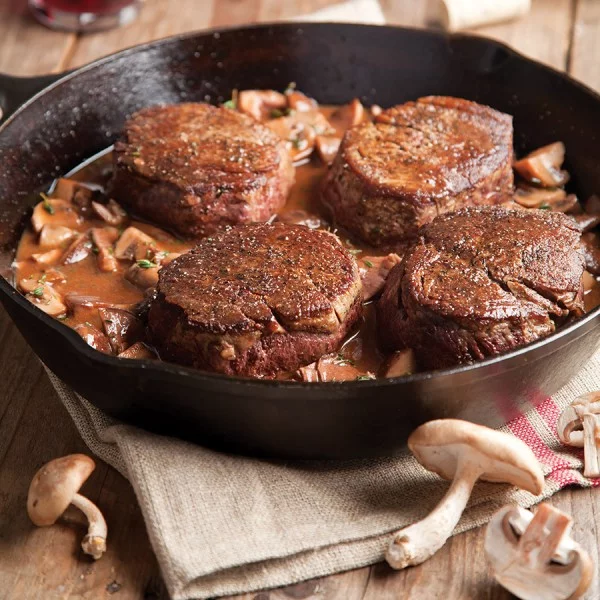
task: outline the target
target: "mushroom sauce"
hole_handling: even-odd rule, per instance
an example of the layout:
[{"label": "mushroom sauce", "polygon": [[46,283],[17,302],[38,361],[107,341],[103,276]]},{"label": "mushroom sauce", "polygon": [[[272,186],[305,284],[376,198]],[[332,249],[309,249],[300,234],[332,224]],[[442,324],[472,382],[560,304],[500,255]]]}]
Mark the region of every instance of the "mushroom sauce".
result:
[{"label": "mushroom sauce", "polygon": [[[106,194],[112,173],[112,153],[109,149],[85,163],[66,178],[57,180],[35,208],[30,226],[23,232],[14,263],[15,280],[18,288],[36,306],[76,330],[87,342],[98,350],[128,358],[160,358],[142,333],[135,342],[126,344],[128,323],[114,323],[102,309],[119,309],[123,315],[143,311],[144,302],[155,285],[160,267],[194,246],[194,242],[180,239],[156,225],[141,221],[128,214]],[[410,349],[390,356],[382,353],[376,343],[375,313],[372,298],[378,295],[388,271],[402,258],[396,254],[368,247],[328,222],[320,208],[319,187],[345,129],[360,120],[369,118],[380,109],[363,110],[357,100],[343,107],[320,107],[314,109],[333,126],[336,134],[307,139],[302,128],[292,136],[282,119],[293,120],[291,112],[271,111],[267,118],[274,130],[288,140],[290,150],[296,159],[296,181],[286,205],[274,218],[282,221],[335,231],[342,242],[357,260],[368,298],[360,326],[344,342],[338,353],[321,358],[312,370],[280,374],[277,378],[316,381],[367,379],[407,374],[417,369]],[[587,218],[596,225],[595,213],[598,208],[591,199],[582,207],[572,195],[566,196],[562,189],[545,189],[523,184],[516,189],[514,201],[523,208],[543,208],[573,213],[580,222]],[[596,277],[587,272],[584,276],[586,311],[600,304],[600,289]],[[597,233],[586,233],[592,251],[598,248]],[[116,328],[120,343],[113,343]],[[132,243],[126,238],[132,235],[136,238]]]}]

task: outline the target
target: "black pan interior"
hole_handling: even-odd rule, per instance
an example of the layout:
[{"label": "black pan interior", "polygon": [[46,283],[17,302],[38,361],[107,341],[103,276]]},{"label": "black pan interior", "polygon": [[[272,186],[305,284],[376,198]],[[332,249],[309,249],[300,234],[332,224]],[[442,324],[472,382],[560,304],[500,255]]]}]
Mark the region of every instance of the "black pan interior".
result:
[{"label": "black pan interior", "polygon": [[[32,194],[113,142],[127,116],[145,105],[186,101],[223,102],[234,88],[285,88],[290,81],[322,103],[343,103],[356,96],[367,104],[387,106],[428,94],[445,94],[471,99],[514,115],[516,150],[520,153],[557,140],[566,142],[567,168],[573,176],[572,191],[584,197],[600,190],[600,100],[597,95],[563,75],[524,58],[499,43],[481,38],[399,28],[333,24],[282,24],[189,35],[134,48],[92,64],[59,81],[19,111],[0,130],[0,266],[6,274],[29,207],[36,200]],[[110,414],[151,428],[238,451],[284,457],[340,457],[391,454],[403,448],[408,430],[425,419],[443,416],[460,416],[493,425],[501,424],[527,402],[534,403],[555,390],[572,377],[598,346],[598,309],[576,325],[528,348],[478,365],[388,381],[304,385],[238,380],[196,372],[170,365],[121,361],[92,352],[76,334],[34,309],[2,280],[0,298],[33,348],[58,375]]]}]

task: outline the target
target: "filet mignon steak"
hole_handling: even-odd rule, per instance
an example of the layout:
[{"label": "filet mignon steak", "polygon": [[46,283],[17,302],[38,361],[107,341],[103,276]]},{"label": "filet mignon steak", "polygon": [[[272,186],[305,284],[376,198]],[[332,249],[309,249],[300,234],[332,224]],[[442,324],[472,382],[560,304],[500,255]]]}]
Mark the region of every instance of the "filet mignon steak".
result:
[{"label": "filet mignon steak", "polygon": [[573,219],[567,215],[541,210],[508,210],[492,207],[466,208],[440,217],[420,229],[418,239],[409,250],[400,264],[391,271],[377,309],[380,340],[389,349],[413,348],[422,367],[435,368],[470,362],[510,350],[549,334],[569,316],[583,314],[583,286],[584,258],[579,244],[581,232]]},{"label": "filet mignon steak", "polygon": [[265,221],[284,205],[294,180],[294,168],[284,141],[266,127],[247,116],[236,111],[200,103],[183,104],[146,108],[134,114],[126,123],[114,150],[114,172],[111,195],[136,214],[188,238],[202,238],[227,225]]},{"label": "filet mignon steak", "polygon": [[451,97],[427,97],[385,110],[372,122],[366,122],[347,130],[324,185],[322,199],[336,223],[373,246],[399,247],[414,238],[419,227],[441,214],[472,205],[496,204],[504,201],[513,188],[512,117],[476,103]]},{"label": "filet mignon steak", "polygon": [[272,224],[241,225],[204,239],[192,250],[176,259],[160,271],[156,298],[150,308],[148,319],[152,339],[162,357],[172,361],[230,375],[271,376],[281,370],[293,370],[335,350],[360,316],[362,308],[362,289],[356,261],[342,246],[334,235],[324,231],[276,222]]}]

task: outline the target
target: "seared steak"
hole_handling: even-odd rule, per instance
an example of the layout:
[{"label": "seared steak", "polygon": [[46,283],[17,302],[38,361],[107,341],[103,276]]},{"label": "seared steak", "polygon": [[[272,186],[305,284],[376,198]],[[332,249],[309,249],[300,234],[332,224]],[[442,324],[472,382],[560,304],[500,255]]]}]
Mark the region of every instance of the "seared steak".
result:
[{"label": "seared steak", "polygon": [[164,359],[231,375],[270,376],[281,370],[293,370],[335,350],[361,314],[361,284],[356,262],[332,234],[302,226],[275,223],[238,226],[201,241],[196,247],[160,270],[156,298],[150,307],[148,322],[153,341]]},{"label": "seared steak", "polygon": [[377,309],[380,339],[387,349],[413,348],[422,366],[432,368],[470,362],[510,350],[549,334],[570,315],[583,314],[583,285],[584,259],[579,245],[580,231],[572,218],[563,214],[540,210],[509,210],[487,207],[465,209],[438,217],[419,231],[419,238],[409,250],[402,263],[391,271]]},{"label": "seared steak", "polygon": [[200,238],[211,234],[224,226],[250,222],[265,221],[284,205],[294,178],[294,169],[284,142],[270,130],[247,116],[232,110],[199,103],[186,103],[177,105],[146,108],[133,115],[126,123],[120,139],[115,145],[114,160],[115,173],[112,185],[112,195],[136,214],[189,238]]},{"label": "seared steak", "polygon": [[491,108],[461,99],[445,97],[427,97],[383,111],[373,122],[364,123],[347,130],[324,186],[322,198],[337,224],[374,246],[396,247],[414,238],[419,227],[441,214],[467,206],[500,203],[512,192],[513,180],[512,118]]}]

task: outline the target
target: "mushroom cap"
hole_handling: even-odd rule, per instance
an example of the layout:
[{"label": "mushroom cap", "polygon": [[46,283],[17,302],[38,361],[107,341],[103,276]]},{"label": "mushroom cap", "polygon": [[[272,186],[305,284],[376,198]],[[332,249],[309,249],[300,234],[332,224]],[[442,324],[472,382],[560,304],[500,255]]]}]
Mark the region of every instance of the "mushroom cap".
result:
[{"label": "mushroom cap", "polygon": [[72,454],[49,462],[39,469],[33,478],[29,488],[27,503],[28,514],[33,523],[38,526],[48,526],[54,524],[59,517],[66,509],[83,484],[89,477],[95,468],[95,462],[88,456],[81,454]]},{"label": "mushroom cap", "polygon": [[584,447],[584,436],[581,430],[583,427],[583,415],[587,413],[590,414],[600,414],[600,392],[597,391],[584,394],[578,397],[562,411],[557,422],[557,432],[562,443],[568,445],[579,447]]},{"label": "mushroom cap", "polygon": [[544,477],[539,463],[531,450],[525,443],[509,434],[461,420],[449,419],[441,419],[425,423],[412,432],[408,440],[408,446],[419,462],[427,469],[451,481],[454,477],[459,463],[469,462],[480,467],[482,471],[480,478],[487,481],[509,483],[537,495],[543,491]]}]

